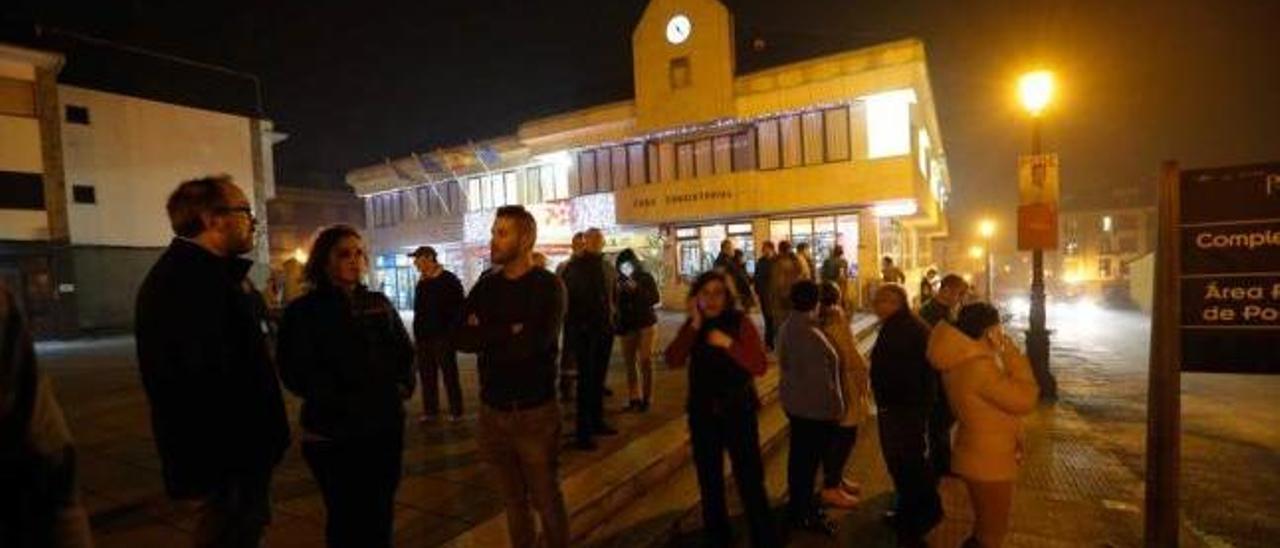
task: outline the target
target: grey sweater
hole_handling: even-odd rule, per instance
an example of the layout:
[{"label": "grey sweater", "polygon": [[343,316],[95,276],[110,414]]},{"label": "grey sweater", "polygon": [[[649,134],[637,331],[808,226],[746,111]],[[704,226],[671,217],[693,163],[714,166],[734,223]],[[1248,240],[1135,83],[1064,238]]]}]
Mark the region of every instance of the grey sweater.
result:
[{"label": "grey sweater", "polygon": [[778,347],[778,354],[781,371],[780,394],[784,409],[787,414],[813,420],[838,420],[845,414],[838,355],[833,346],[822,333],[820,324],[811,315],[792,311],[780,329]]}]

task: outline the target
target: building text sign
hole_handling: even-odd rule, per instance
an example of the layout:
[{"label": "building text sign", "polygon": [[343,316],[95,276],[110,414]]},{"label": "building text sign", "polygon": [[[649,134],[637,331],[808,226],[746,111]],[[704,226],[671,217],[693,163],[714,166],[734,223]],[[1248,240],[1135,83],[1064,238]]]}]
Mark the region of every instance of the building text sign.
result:
[{"label": "building text sign", "polygon": [[1191,372],[1280,373],[1280,163],[1184,171],[1179,180],[1180,324],[1182,370]]}]

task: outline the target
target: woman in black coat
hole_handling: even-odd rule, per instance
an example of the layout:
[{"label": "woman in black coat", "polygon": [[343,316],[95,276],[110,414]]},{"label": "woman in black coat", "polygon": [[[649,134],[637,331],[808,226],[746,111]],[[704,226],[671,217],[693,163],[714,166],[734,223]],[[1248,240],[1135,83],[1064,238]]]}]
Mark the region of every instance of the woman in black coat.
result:
[{"label": "woman in black coat", "polygon": [[368,267],[360,234],[352,227],[338,224],[323,231],[314,244],[304,273],[312,289],[287,307],[281,325],[279,339],[279,363],[285,387],[302,398],[303,455],[322,491],[327,510],[326,534],[329,547],[386,547],[391,545],[394,496],[400,480],[404,414],[402,402],[414,392],[413,347],[396,309],[383,294],[369,290],[360,282]]},{"label": "woman in black coat", "polygon": [[929,329],[910,309],[907,293],[900,285],[886,283],[876,291],[873,301],[874,310],[882,323],[871,353],[871,383],[878,410],[878,423],[883,457],[892,477],[897,494],[896,507],[887,518],[899,534],[901,544],[923,546],[923,538],[942,518],[942,508],[937,489],[937,477],[929,462],[926,438],[930,413],[937,396],[937,375],[926,358]]}]

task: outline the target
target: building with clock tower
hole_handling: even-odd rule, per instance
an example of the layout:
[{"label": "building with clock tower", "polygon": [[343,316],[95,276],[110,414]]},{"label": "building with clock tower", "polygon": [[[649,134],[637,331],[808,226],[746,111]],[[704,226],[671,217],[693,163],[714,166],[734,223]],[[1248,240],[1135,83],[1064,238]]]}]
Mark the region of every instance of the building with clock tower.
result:
[{"label": "building with clock tower", "polygon": [[733,240],[753,269],[755,250],[766,240],[810,243],[817,264],[842,245],[860,296],[878,285],[880,257],[891,256],[913,281],[935,262],[932,242],[947,235],[946,206],[950,185],[945,150],[934,106],[923,42],[904,39],[802,60],[740,68],[732,14],[717,0],[651,0],[632,32],[633,98],[524,122],[511,134],[473,143],[458,135],[459,147],[418,153],[349,171],[347,181],[364,200],[376,265],[374,282],[398,302],[412,302],[411,268],[403,252],[428,243],[440,251],[444,264],[472,281],[488,266],[488,231],[497,206],[524,204],[540,222],[539,249],[554,263],[568,257],[571,234],[592,226],[606,230],[609,251],[634,248],[659,276],[666,303],[681,305],[689,279],[710,268],[723,240]]}]

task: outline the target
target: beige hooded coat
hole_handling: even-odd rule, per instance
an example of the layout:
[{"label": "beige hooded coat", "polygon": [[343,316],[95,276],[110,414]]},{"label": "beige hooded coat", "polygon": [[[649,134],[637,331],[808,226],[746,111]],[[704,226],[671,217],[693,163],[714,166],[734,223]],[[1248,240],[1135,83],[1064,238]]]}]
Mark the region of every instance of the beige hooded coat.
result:
[{"label": "beige hooded coat", "polygon": [[859,426],[870,415],[871,401],[869,379],[869,367],[867,361],[858,351],[855,337],[847,315],[839,308],[831,307],[823,310],[821,318],[822,330],[837,352],[841,376],[841,385],[846,406],[846,411],[839,424],[843,427]]},{"label": "beige hooded coat", "polygon": [[1038,388],[1026,357],[1011,343],[998,353],[985,339],[974,340],[947,322],[940,322],[932,331],[927,351],[930,362],[941,374],[944,387],[957,423],[957,432],[953,444],[952,470],[963,478],[978,481],[1011,481],[1016,479],[1020,459],[1022,430],[1021,418],[1034,410],[1037,402]]}]

